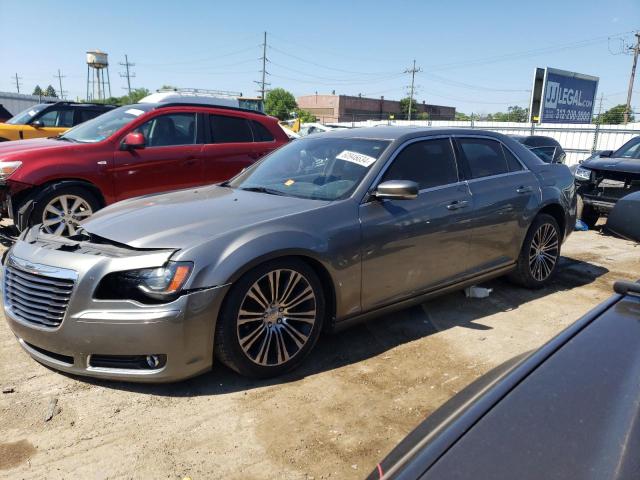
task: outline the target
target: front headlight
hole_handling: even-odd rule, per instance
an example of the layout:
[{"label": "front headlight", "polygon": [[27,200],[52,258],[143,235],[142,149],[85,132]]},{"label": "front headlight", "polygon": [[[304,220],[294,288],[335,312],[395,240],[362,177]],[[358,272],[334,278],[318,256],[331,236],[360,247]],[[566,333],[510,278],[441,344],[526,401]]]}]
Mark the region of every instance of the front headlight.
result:
[{"label": "front headlight", "polygon": [[189,262],[168,262],[165,266],[155,268],[131,270],[111,273],[105,276],[101,281],[96,290],[95,297],[99,299],[124,300],[134,300],[143,303],[165,303],[176,299],[179,295],[191,272],[193,264]]},{"label": "front headlight", "polygon": [[21,166],[22,162],[18,161],[0,161],[0,181],[4,181]]},{"label": "front headlight", "polygon": [[591,174],[591,170],[580,166],[576,169],[575,173],[575,177],[580,180],[586,180],[586,181],[590,180]]}]

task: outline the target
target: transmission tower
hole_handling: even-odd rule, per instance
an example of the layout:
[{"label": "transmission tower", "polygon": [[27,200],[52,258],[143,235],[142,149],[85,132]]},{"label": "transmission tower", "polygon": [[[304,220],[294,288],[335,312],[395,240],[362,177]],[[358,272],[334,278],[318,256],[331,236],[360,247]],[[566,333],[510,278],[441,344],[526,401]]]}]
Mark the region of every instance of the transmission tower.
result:
[{"label": "transmission tower", "polygon": [[261,79],[260,81],[253,81],[260,86],[259,92],[262,99],[264,101],[266,94],[268,90],[267,87],[271,84],[266,81],[266,76],[270,74],[266,69],[266,65],[269,60],[268,59],[266,54],[267,48],[267,33],[265,30],[264,35],[264,39],[262,44],[263,50],[262,58],[261,56],[259,60],[262,60]]},{"label": "transmission tower", "polygon": [[20,81],[22,78],[23,77],[19,77],[17,73],[15,73],[15,77],[12,77],[12,80],[15,80],[15,82],[18,95],[20,92]]},{"label": "transmission tower", "polygon": [[416,73],[422,72],[422,69],[420,67],[416,68],[416,62],[414,58],[413,63],[413,67],[405,70],[404,73],[411,73],[411,81],[409,101],[408,120],[411,121],[411,116],[413,101],[414,94],[415,76]]},{"label": "transmission tower", "polygon": [[59,68],[58,71],[57,75],[53,75],[55,76],[53,77],[58,79],[59,87],[59,95],[61,100],[65,100],[65,93],[67,93],[63,90],[62,83],[62,78],[65,78],[65,76],[61,74],[61,72]]},{"label": "transmission tower", "polygon": [[125,62],[119,62],[119,66],[120,65],[125,67],[125,72],[120,72],[120,76],[127,79],[127,86],[128,94],[131,95],[131,83],[130,79],[135,77],[135,73],[131,72],[129,68],[135,66],[135,63],[128,62],[128,57],[125,53]]}]

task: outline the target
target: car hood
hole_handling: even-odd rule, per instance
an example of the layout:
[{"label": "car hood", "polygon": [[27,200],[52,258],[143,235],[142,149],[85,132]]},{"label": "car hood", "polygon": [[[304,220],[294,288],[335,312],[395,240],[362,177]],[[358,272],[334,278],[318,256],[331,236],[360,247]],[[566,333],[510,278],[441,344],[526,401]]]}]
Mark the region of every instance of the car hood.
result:
[{"label": "car hood", "polygon": [[330,202],[244,191],[221,186],[210,186],[202,188],[176,191],[162,194],[145,196],[117,203],[98,212],[82,225],[89,233],[136,248],[167,248],[180,249],[192,246],[232,232],[299,213],[323,207]]},{"label": "car hood", "polygon": [[583,163],[580,165],[586,168],[604,171],[608,171],[640,174],[640,159],[617,158],[613,157],[596,157]]},{"label": "car hood", "polygon": [[73,144],[69,142],[44,138],[38,139],[18,140],[16,141],[0,142],[0,160],[6,159],[7,157],[11,157],[21,153],[36,150],[43,150],[41,151],[63,148],[67,148]]}]

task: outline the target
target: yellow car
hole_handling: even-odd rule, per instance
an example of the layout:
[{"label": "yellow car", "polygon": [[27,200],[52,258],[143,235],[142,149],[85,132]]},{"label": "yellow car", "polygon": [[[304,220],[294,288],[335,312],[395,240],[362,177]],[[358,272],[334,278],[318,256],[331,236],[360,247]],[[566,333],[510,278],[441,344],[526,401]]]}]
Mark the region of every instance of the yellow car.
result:
[{"label": "yellow car", "polygon": [[30,107],[11,118],[4,123],[0,123],[0,141],[17,140],[57,136],[77,124],[84,122],[116,107],[112,105],[68,102],[59,102],[38,104]]}]

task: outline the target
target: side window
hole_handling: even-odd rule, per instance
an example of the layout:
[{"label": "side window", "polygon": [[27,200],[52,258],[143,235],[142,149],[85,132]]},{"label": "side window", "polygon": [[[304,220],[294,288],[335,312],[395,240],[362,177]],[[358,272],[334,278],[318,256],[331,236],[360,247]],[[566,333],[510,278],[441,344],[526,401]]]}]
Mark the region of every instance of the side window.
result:
[{"label": "side window", "polygon": [[458,173],[455,159],[449,139],[435,139],[415,142],[406,147],[400,152],[384,175],[382,181],[393,180],[411,180],[419,184],[420,189],[429,188],[458,182]]},{"label": "side window", "polygon": [[523,170],[523,166],[511,151],[506,147],[502,144],[503,153],[506,159],[508,167],[511,172],[519,171]]},{"label": "side window", "polygon": [[69,127],[73,126],[73,111],[69,109],[54,109],[47,112],[43,115],[36,119],[42,123],[44,127]]},{"label": "side window", "polygon": [[78,109],[76,115],[76,124],[82,123],[89,120],[94,118],[99,115],[103,113],[102,111],[87,109]]},{"label": "side window", "polygon": [[255,121],[251,121],[251,125],[253,130],[254,142],[267,142],[274,141],[273,135],[269,132],[267,128],[263,126],[260,122]]},{"label": "side window", "polygon": [[209,115],[212,143],[248,143],[253,142],[253,135],[251,129],[247,120],[243,118],[218,115]]},{"label": "side window", "polygon": [[461,149],[468,163],[472,179],[507,173],[509,170],[501,145],[498,141],[478,138],[460,138],[458,141]]},{"label": "side window", "polygon": [[145,136],[147,146],[151,147],[191,145],[196,143],[196,115],[193,113],[177,113],[159,116],[152,119],[140,126],[135,131],[141,133]]}]

